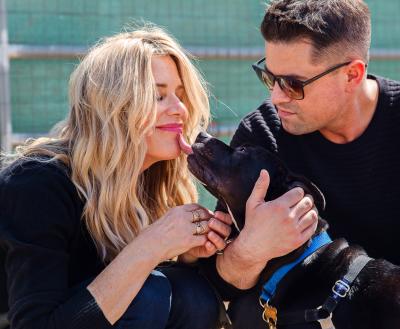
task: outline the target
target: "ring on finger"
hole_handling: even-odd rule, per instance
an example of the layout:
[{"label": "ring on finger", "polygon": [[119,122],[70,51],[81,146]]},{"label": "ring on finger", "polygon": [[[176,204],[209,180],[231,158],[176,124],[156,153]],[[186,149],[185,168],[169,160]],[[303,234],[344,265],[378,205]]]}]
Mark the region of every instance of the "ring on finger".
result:
[{"label": "ring on finger", "polygon": [[204,233],[205,233],[206,229],[201,223],[202,222],[197,222],[196,225],[194,235],[200,235]]},{"label": "ring on finger", "polygon": [[218,255],[222,255],[224,252],[224,250],[228,245],[229,244],[234,240],[232,238],[230,239],[227,238],[229,237],[225,238],[225,244],[223,248],[217,250],[216,253]]},{"label": "ring on finger", "polygon": [[192,215],[192,223],[195,223],[200,221],[201,219],[201,215],[199,209],[195,209],[197,210],[193,210],[191,211]]},{"label": "ring on finger", "polygon": [[217,249],[216,254],[218,255],[222,255],[223,254],[225,249],[227,246],[227,244],[225,244],[223,248],[219,249]]}]

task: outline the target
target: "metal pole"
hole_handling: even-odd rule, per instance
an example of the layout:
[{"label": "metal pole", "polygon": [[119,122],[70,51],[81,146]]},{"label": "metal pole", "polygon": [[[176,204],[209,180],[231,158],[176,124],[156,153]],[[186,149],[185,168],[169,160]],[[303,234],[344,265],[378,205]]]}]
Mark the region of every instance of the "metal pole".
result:
[{"label": "metal pole", "polygon": [[[41,59],[50,58],[54,59],[65,58],[77,58],[84,55],[87,52],[88,48],[81,46],[74,46],[52,45],[43,46],[39,45],[32,46],[32,45],[12,44],[8,46],[8,55],[10,59]],[[185,48],[195,56],[202,59],[214,59],[237,60],[255,60],[265,56],[263,48],[259,47],[195,47],[189,46]],[[370,54],[370,60],[400,60],[400,49],[371,49]]]},{"label": "metal pole", "polygon": [[12,135],[11,118],[10,92],[9,81],[9,70],[8,45],[8,35],[6,13],[6,9],[5,0],[0,0],[0,48],[0,151],[11,152],[11,139]]}]

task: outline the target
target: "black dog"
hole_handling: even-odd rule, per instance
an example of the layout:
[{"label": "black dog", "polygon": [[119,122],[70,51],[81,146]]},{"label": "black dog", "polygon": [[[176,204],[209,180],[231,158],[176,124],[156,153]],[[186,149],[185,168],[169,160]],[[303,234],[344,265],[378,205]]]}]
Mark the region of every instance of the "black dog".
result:
[{"label": "black dog", "polygon": [[[362,269],[353,264],[363,258],[368,260],[363,249],[357,246],[349,246],[344,239],[338,239],[320,248],[292,269],[279,283],[275,293],[268,303],[278,308],[277,328],[318,328],[355,329],[400,328],[400,268],[384,260],[369,260]],[[325,205],[324,197],[317,187],[305,178],[291,173],[276,155],[261,147],[246,145],[234,149],[210,136],[200,133],[192,147],[193,153],[188,156],[189,169],[222,204],[226,206],[234,219],[237,229],[241,230],[244,225],[245,215],[245,205],[262,168],[267,170],[271,180],[266,200],[272,200],[297,185],[313,196],[316,206],[321,210]],[[268,281],[282,265],[292,262],[308,248],[309,243],[288,255],[272,260],[262,275],[262,282]],[[349,272],[355,271],[359,273],[349,289],[343,288],[341,280],[339,284],[334,283],[349,276]],[[329,225],[320,217],[315,237],[325,231]],[[332,310],[332,320],[321,319],[329,316]],[[321,327],[315,320],[320,319]],[[274,328],[273,318],[270,328]],[[324,305],[322,309],[316,307]],[[268,315],[266,320],[271,321]],[[337,292],[332,294],[332,289]],[[296,323],[295,327],[290,325]]]}]

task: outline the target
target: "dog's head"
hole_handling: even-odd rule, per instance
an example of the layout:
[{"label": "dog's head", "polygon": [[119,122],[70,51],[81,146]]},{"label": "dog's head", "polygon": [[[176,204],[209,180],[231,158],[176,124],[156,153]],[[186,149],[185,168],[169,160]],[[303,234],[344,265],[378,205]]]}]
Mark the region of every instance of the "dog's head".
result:
[{"label": "dog's head", "polygon": [[310,194],[314,199],[315,204],[320,211],[325,208],[325,200],[323,195],[319,189],[309,180],[301,176],[296,175],[290,172],[283,163],[275,154],[261,147],[248,145],[232,148],[221,141],[204,133],[200,133],[197,137],[195,142],[192,146],[193,153],[188,156],[189,168],[193,175],[205,185],[206,189],[225,205],[229,208],[239,230],[243,229],[244,223],[246,202],[262,169],[266,169],[270,177],[270,183],[266,198],[266,200],[272,200],[278,197],[294,187],[299,186],[303,188],[306,194]]}]

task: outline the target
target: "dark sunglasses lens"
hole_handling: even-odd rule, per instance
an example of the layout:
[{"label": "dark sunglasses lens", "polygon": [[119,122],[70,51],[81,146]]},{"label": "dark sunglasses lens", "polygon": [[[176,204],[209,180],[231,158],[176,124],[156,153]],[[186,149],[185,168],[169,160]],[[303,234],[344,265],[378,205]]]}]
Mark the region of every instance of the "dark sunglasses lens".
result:
[{"label": "dark sunglasses lens", "polygon": [[269,74],[269,73],[262,70],[259,70],[259,77],[261,81],[265,84],[268,89],[272,89],[274,85],[275,81],[275,79],[273,75]]},{"label": "dark sunglasses lens", "polygon": [[278,82],[280,87],[290,98],[295,99],[303,99],[304,97],[303,87],[300,81],[299,81],[295,79],[283,78],[279,78]]}]

